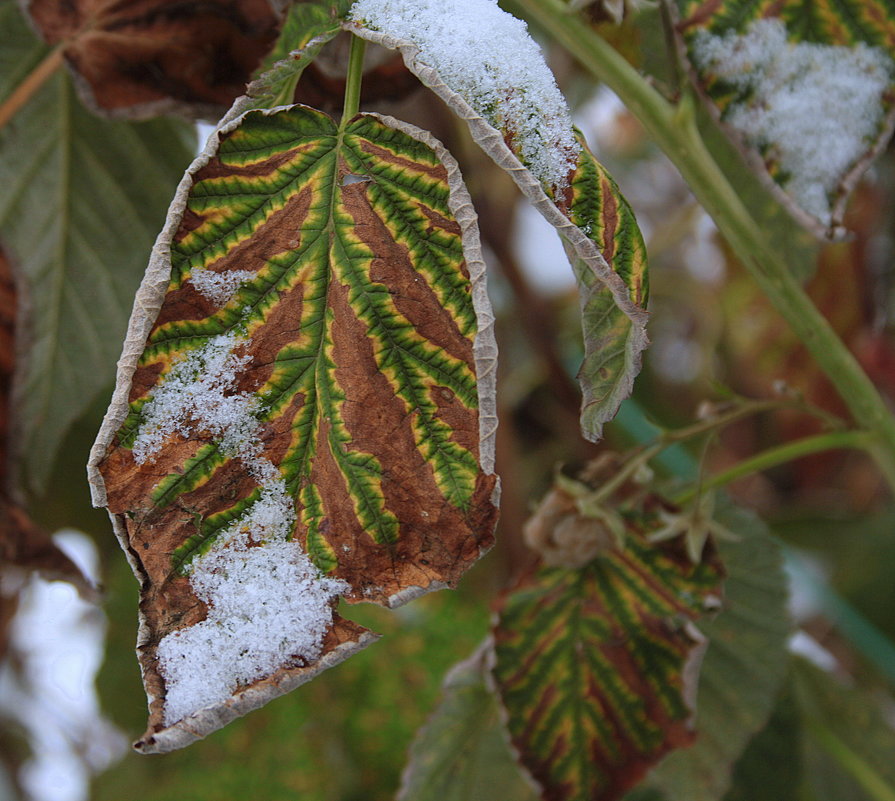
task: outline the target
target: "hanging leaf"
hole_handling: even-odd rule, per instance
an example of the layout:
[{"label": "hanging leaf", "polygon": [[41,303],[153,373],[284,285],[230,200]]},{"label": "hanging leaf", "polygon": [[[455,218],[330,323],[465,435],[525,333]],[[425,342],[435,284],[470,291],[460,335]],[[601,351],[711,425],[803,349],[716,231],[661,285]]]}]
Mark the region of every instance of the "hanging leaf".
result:
[{"label": "hanging leaf", "polygon": [[486,683],[485,650],[480,648],[471,658],[454,666],[445,678],[442,701],[427,723],[419,732],[410,750],[409,761],[403,776],[397,801],[491,801],[496,798],[506,801],[533,801],[537,796],[533,789],[524,779],[510,751],[496,698]]},{"label": "hanging leaf", "polygon": [[[133,124],[96,119],[78,103],[68,76],[57,71],[0,132],[0,237],[21,278],[29,305],[29,320],[21,332],[13,404],[16,425],[15,462],[19,470],[10,479],[42,493],[63,437],[69,427],[111,383],[130,304],[150,248],[180,175],[194,153],[195,133],[189,126],[171,121]],[[0,98],[5,99],[48,50],[35,39],[14,2],[0,2],[0,63],[6,71],[0,76]]]},{"label": "hanging leaf", "polygon": [[744,510],[728,506],[717,511],[717,521],[737,538],[718,541],[718,548],[727,572],[722,609],[717,616],[699,625],[709,644],[702,665],[696,702],[696,742],[691,748],[672,753],[650,773],[645,783],[664,791],[667,801],[685,796],[690,801],[715,801],[723,796],[730,784],[733,767],[752,737],[767,722],[786,676],[789,659],[787,644],[791,631],[788,609],[788,581],[784,571],[781,550],[758,518]]},{"label": "hanging leaf", "polygon": [[216,118],[243,92],[250,75],[276,40],[283,3],[273,0],[207,0],[201,3],[172,3],[167,0],[142,0],[126,3],[111,3],[101,0],[72,3],[61,0],[28,0],[22,5],[47,43],[61,48],[86,103],[99,110],[135,119],[175,112]]},{"label": "hanging leaf", "polygon": [[576,513],[572,506],[565,523],[574,522],[579,540],[589,524],[595,541],[602,542],[601,553],[579,569],[540,566],[499,602],[493,635],[496,661],[493,674],[506,715],[510,737],[522,765],[542,788],[543,799],[588,799],[603,801],[620,798],[669,750],[689,744],[693,739],[690,702],[704,640],[691,624],[716,601],[723,570],[708,548],[703,563],[692,564],[680,539],[653,546],[644,539],[649,520],[627,519],[623,546],[610,543],[604,521]]},{"label": "hanging leaf", "polygon": [[[643,326],[620,309],[612,292],[595,276],[586,259],[579,257],[570,246],[568,250],[579,286],[585,356],[578,375],[583,395],[581,418],[582,429],[588,439],[599,440],[603,423],[610,421],[623,400],[629,396],[641,365],[641,353],[646,343]],[[632,210],[609,174],[590,152],[579,133],[580,155],[572,180],[566,208],[571,220],[596,246],[603,259],[624,282],[630,302],[637,308],[646,308],[648,294],[646,248]]]},{"label": "hanging leaf", "polygon": [[819,235],[837,235],[850,190],[888,140],[895,125],[895,19],[877,0],[854,3],[805,3],[800,0],[749,2],[742,0],[677,0],[678,24],[693,70],[693,79],[731,135],[743,146],[746,156],[775,190],[794,215]]},{"label": "hanging leaf", "polygon": [[331,611],[335,597],[396,606],[424,592],[453,584],[492,542],[497,478],[493,474],[495,347],[474,215],[454,160],[428,134],[392,120],[362,114],[340,128],[322,112],[299,106],[287,110],[252,112],[219,132],[185,177],[137,299],[115,397],[90,461],[95,501],[108,507],[144,587],[140,655],[152,712],[142,750],[167,750],[187,743],[308,679],[371,641],[373,635]]},{"label": "hanging leaf", "polygon": [[355,2],[345,27],[361,38],[400,51],[408,68],[468,124],[472,136],[489,156],[514,179],[519,189],[562,236],[581,289],[585,359],[579,378],[583,388],[582,433],[592,442],[602,437],[602,424],[614,416],[622,399],[628,396],[641,364],[641,355],[648,342],[645,331],[647,291],[645,249],[631,211],[604,169],[596,161],[572,126],[569,112],[537,45],[529,38],[524,24],[485,0],[478,6],[430,1],[425,4],[425,13],[400,3]]}]

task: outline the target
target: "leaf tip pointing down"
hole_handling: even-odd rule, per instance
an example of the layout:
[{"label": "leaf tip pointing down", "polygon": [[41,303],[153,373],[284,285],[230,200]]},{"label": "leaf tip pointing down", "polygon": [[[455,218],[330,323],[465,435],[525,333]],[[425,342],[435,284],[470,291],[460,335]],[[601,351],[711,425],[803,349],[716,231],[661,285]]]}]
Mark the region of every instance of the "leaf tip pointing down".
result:
[{"label": "leaf tip pointing down", "polygon": [[[144,752],[180,747],[319,673],[372,641],[375,635],[333,613],[336,598],[396,606],[426,591],[451,585],[492,544],[499,482],[493,472],[495,344],[474,215],[454,161],[431,137],[405,124],[361,114],[340,130],[328,116],[303,106],[248,113],[219,131],[217,149],[208,149],[189,171],[139,298],[113,407],[94,452],[93,475],[144,588],[139,656],[151,705],[150,728],[137,747]],[[295,596],[301,582],[311,582],[316,612]]]}]

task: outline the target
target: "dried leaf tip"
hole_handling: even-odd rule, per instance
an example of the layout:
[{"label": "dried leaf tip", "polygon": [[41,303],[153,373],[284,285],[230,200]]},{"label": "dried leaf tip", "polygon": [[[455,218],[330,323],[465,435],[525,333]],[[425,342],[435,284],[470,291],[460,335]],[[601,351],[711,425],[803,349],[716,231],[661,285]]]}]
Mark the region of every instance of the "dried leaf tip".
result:
[{"label": "dried leaf tip", "polygon": [[539,47],[530,36],[525,23],[500,9],[494,0],[358,0],[351,8],[350,18],[375,30],[412,43],[419,48],[419,59],[433,68],[447,87],[463,97],[475,111],[501,132],[512,150],[544,187],[557,195],[567,187],[569,174],[574,170],[580,148],[575,138],[569,110]]}]

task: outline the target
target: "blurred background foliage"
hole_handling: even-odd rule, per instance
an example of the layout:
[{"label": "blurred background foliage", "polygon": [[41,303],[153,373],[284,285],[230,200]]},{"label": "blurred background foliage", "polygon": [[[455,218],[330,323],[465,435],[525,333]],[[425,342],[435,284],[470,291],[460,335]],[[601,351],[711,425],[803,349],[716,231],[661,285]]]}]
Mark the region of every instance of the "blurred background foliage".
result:
[{"label": "blurred background foliage", "polygon": [[[577,123],[630,202],[646,237],[651,269],[651,346],[633,394],[599,447],[578,435],[578,391],[573,378],[581,357],[577,297],[555,234],[526,211],[507,177],[478,150],[461,124],[392,62],[367,80],[362,104],[431,129],[459,159],[482,224],[501,353],[497,466],[504,487],[497,546],[454,590],[427,596],[395,612],[358,605],[343,613],[386,636],[383,640],[299,689],[179,753],[150,757],[125,753],[118,743],[88,792],[97,801],[256,798],[277,801],[372,801],[394,797],[413,737],[440,702],[442,680],[449,667],[471,655],[488,632],[490,607],[501,588],[532,560],[520,537],[523,523],[560,464],[570,473],[606,449],[620,451],[696,419],[700,407],[737,398],[797,397],[836,418],[846,415],[833,390],[733,256],[672,166],[615,97],[584,75],[566,53],[541,37],[559,81],[574,106]],[[793,625],[807,638],[794,646],[826,670],[795,656],[771,717],[734,766],[727,801],[773,798],[842,801],[895,798],[892,762],[895,674],[895,507],[871,461],[858,452],[834,451],[805,458],[738,481],[727,488],[733,502],[759,513],[786,554],[792,588]],[[806,283],[810,294],[890,402],[895,398],[895,272],[895,154],[890,145],[859,184],[847,214],[848,240],[821,245],[803,231],[755,179],[711,120],[702,114],[704,138],[774,245]],[[146,707],[133,647],[138,589],[104,514],[91,509],[82,470],[111,387],[112,364],[95,396],[77,399],[83,412],[62,440],[49,482],[26,497],[31,515],[46,532],[71,527],[86,533],[98,549],[102,608],[108,620],[97,686],[103,715],[130,738],[142,730]],[[820,431],[819,419],[790,407],[748,416],[705,443],[669,448],[655,468],[685,480],[720,470],[774,444]],[[660,86],[675,83],[658,7],[625,17],[620,26],[606,20],[595,4],[591,24]],[[1,710],[0,769],[8,798],[26,797],[20,776],[34,745],[13,710]],[[26,642],[9,635],[16,595],[4,590],[0,612],[6,679],[27,682]],[[341,88],[323,69],[306,74],[298,93],[338,108]],[[524,783],[502,793],[470,789],[467,798],[527,799]],[[125,308],[102,336],[120,342]],[[660,798],[656,786],[631,793],[636,801]],[[140,271],[132,268],[124,283],[135,287]],[[0,139],[0,158],[9,158],[9,142]],[[8,221],[0,231],[3,244],[11,238]],[[3,0],[0,10],[11,15],[14,3]],[[136,261],[146,261],[146,242]]]}]

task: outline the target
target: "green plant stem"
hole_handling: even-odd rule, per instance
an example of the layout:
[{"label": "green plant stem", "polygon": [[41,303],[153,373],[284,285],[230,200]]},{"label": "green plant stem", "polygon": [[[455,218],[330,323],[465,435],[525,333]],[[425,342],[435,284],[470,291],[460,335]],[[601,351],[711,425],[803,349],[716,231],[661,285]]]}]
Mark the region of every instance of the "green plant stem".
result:
[{"label": "green plant stem", "polygon": [[363,72],[363,64],[366,40],[352,35],[350,50],[342,119],[343,126],[358,113]]},{"label": "green plant stem", "polygon": [[865,431],[850,430],[829,432],[804,438],[765,450],[734,465],[726,470],[704,478],[699,485],[682,492],[673,498],[675,504],[684,505],[690,501],[699,493],[727,485],[739,479],[815,453],[842,448],[850,448],[868,451],[872,442],[872,433]]},{"label": "green plant stem", "polygon": [[869,449],[889,484],[895,491],[895,420],[874,385],[790,272],[784,261],[767,246],[762,232],[705,146],[696,123],[693,95],[687,93],[679,106],[672,105],[617,52],[576,15],[571,14],[560,0],[512,0],[528,17],[543,27],[595,77],[612,89],[676,166],[696,197],[712,218],[737,255],[834,385],[860,427],[874,433],[874,440]]},{"label": "green plant stem", "polygon": [[895,791],[862,755],[856,753],[826,726],[816,721],[808,721],[807,726],[811,734],[822,748],[846,771],[854,778],[874,801],[895,801]]}]

